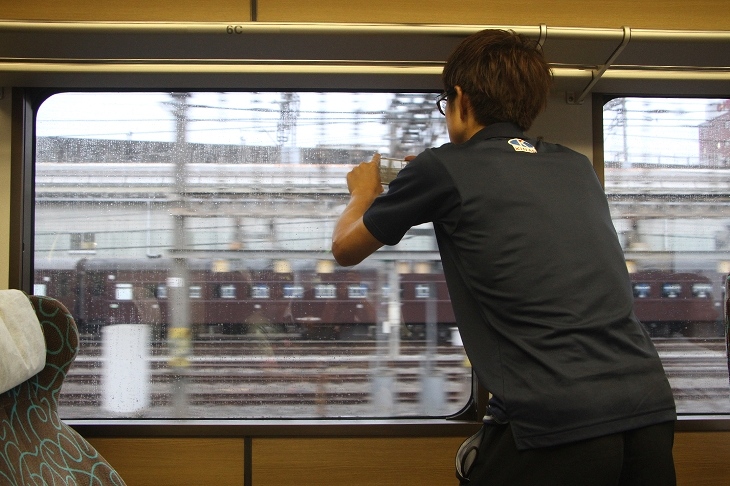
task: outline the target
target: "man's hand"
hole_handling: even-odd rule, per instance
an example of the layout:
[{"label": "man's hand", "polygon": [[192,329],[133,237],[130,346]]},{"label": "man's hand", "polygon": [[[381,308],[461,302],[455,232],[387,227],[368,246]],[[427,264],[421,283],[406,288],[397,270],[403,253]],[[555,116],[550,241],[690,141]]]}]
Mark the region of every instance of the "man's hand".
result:
[{"label": "man's hand", "polygon": [[347,182],[348,190],[351,196],[355,196],[372,197],[371,201],[378,195],[383,192],[379,173],[380,163],[380,154],[376,153],[373,157],[370,162],[362,162],[351,170],[347,176]]}]

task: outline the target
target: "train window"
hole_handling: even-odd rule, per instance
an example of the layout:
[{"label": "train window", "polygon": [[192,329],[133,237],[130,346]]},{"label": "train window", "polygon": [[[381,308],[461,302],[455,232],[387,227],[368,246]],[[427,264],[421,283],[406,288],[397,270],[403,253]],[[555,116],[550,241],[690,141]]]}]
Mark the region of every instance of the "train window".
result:
[{"label": "train window", "polygon": [[633,288],[634,298],[648,298],[650,294],[651,289],[651,285],[647,283],[638,282],[632,284]]},{"label": "train window", "polygon": [[332,284],[317,284],[315,287],[315,298],[320,299],[333,299],[337,297],[336,290],[336,285]]},{"label": "train window", "polygon": [[368,297],[368,288],[367,284],[361,284],[352,284],[348,285],[348,298],[355,299],[363,299]]},{"label": "train window", "polygon": [[260,284],[255,284],[251,286],[250,292],[251,298],[258,299],[268,299],[270,296],[270,290],[269,286]]},{"label": "train window", "polygon": [[128,283],[117,283],[115,287],[115,300],[123,300],[125,301],[134,299],[133,290],[133,285]]},{"label": "train window", "polygon": [[300,285],[283,285],[283,297],[287,299],[299,299],[303,298],[304,294],[304,287]]},{"label": "train window", "polygon": [[[71,292],[61,300],[73,312],[81,331],[80,355],[90,366],[71,368],[73,388],[60,398],[60,412],[66,418],[182,417],[195,418],[444,417],[462,410],[472,394],[472,374],[460,343],[450,337],[455,324],[449,300],[413,289],[416,282],[444,282],[432,227],[415,228],[398,246],[386,247],[354,268],[337,267],[329,251],[333,226],[348,196],[346,174],[356,164],[376,154],[400,158],[449,141],[445,124],[433,101],[439,93],[395,92],[73,92],[52,94],[35,113],[35,282],[47,284],[47,294],[60,297],[54,286],[63,275],[71,279]],[[142,326],[148,349],[147,371],[134,379],[147,380],[146,386],[128,385],[125,390],[148,390],[148,396],[128,408],[109,403],[100,382],[122,363],[108,361],[98,349],[119,344],[110,341],[110,326],[131,333]]]},{"label": "train window", "polygon": [[712,298],[712,285],[708,283],[692,283],[692,293],[693,297],[702,298]]},{"label": "train window", "polygon": [[664,283],[662,286],[662,297],[669,298],[678,298],[682,292],[682,288],[681,284],[675,283]]},{"label": "train window", "polygon": [[724,142],[729,139],[730,99],[633,98],[613,98],[604,105],[603,114],[605,186],[615,226],[624,250],[635,296],[634,311],[654,340],[673,388],[679,413],[730,413],[728,374],[722,306],[722,288],[730,270],[730,204],[727,196],[730,189],[730,151]]},{"label": "train window", "polygon": [[431,297],[431,286],[427,284],[417,284],[415,287],[415,297],[418,299],[427,299]]},{"label": "train window", "polygon": [[236,286],[229,284],[224,284],[217,287],[217,297],[224,299],[236,299]]}]

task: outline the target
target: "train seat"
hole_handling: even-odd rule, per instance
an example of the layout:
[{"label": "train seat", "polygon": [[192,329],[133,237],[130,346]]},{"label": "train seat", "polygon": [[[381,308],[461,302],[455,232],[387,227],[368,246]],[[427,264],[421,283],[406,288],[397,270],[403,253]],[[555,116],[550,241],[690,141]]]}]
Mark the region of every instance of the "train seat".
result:
[{"label": "train seat", "polygon": [[82,437],[59,419],[58,412],[58,401],[61,387],[78,350],[79,336],[75,322],[68,310],[58,301],[50,297],[29,296],[30,302],[43,332],[45,343],[45,365],[41,371],[19,384],[0,394],[0,484],[18,485],[43,484],[83,484],[103,486],[121,486],[126,484],[111,465]]}]

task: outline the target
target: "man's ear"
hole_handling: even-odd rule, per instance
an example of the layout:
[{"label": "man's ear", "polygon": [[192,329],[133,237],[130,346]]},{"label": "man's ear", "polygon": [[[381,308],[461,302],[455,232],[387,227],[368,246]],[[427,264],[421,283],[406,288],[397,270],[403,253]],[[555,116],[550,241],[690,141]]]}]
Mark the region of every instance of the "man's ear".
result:
[{"label": "man's ear", "polygon": [[466,121],[468,118],[470,109],[471,109],[468,97],[458,85],[453,88],[456,93],[456,104],[458,108],[459,112],[459,116],[462,121]]}]

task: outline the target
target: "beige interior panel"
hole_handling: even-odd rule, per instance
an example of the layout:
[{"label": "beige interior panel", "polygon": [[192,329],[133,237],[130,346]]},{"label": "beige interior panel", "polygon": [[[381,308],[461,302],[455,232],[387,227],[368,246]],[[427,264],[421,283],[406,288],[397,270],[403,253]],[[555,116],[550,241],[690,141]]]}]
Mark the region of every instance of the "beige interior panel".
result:
[{"label": "beige interior panel", "polygon": [[682,486],[718,486],[730,483],[730,432],[680,432],[675,435],[674,455],[677,474],[677,485]]},{"label": "beige interior panel", "polygon": [[128,486],[201,486],[205,485],[226,486],[242,486],[244,470],[244,439],[171,438],[167,439],[141,438],[126,439],[106,438],[94,438],[89,440],[92,444],[118,472]]},{"label": "beige interior panel", "polygon": [[251,20],[251,8],[249,0],[208,0],[204,1],[188,0],[126,0],[122,1],[108,0],[0,0],[0,18],[4,20],[42,20],[65,21],[175,21],[198,22],[223,22],[238,23]]},{"label": "beige interior panel", "polygon": [[305,2],[298,0],[259,0],[257,7],[259,21],[338,22],[375,22],[500,25],[533,25],[597,27],[619,28],[625,26],[634,28],[711,30],[727,30],[730,13],[730,3],[726,0],[655,0],[640,2],[629,0],[606,0],[600,3],[588,3],[583,0],[563,0],[541,4],[528,0],[516,0],[508,4],[492,0],[465,0],[449,3],[433,0],[313,0]]},{"label": "beige interior panel", "polygon": [[0,290],[7,289],[9,284],[9,264],[8,257],[10,250],[9,246],[10,238],[10,223],[11,217],[10,212],[11,176],[11,157],[9,137],[3,136],[10,133],[11,120],[10,116],[11,112],[11,96],[10,89],[0,88],[2,91],[2,96],[0,96],[0,135],[0,170]]},{"label": "beige interior panel", "polygon": [[[453,456],[463,438],[459,437],[440,438],[311,438],[253,439],[252,454],[253,464],[252,477],[254,486],[315,484],[319,486],[402,485],[405,473],[413,484],[454,485]],[[244,451],[243,439],[213,439],[93,438],[89,440],[117,470],[129,486],[150,486],[243,485]],[[674,455],[679,486],[717,486],[730,477],[730,432],[678,432],[675,437]]]},{"label": "beige interior panel", "polygon": [[[730,13],[730,3],[726,0],[652,0],[639,3],[629,0],[606,0],[598,4],[588,4],[583,0],[562,0],[541,6],[530,0],[516,0],[506,7],[504,3],[491,0],[466,0],[449,4],[434,0],[311,0],[253,0],[256,20],[267,22],[357,22],[504,25],[539,25],[619,28],[625,26],[635,28],[705,30],[727,30]],[[127,0],[123,2],[108,0],[28,0],[22,1],[2,0],[0,17],[7,20],[144,21],[189,21],[238,23],[251,20],[251,0],[212,0],[204,2],[189,0]]]},{"label": "beige interior panel", "polygon": [[454,473],[454,454],[464,438],[392,438],[278,439],[254,439],[252,448],[253,464],[253,486],[300,486],[304,484],[322,486],[332,485],[363,486],[401,486],[405,484],[416,484],[433,486],[448,485],[452,486],[457,482]]}]

